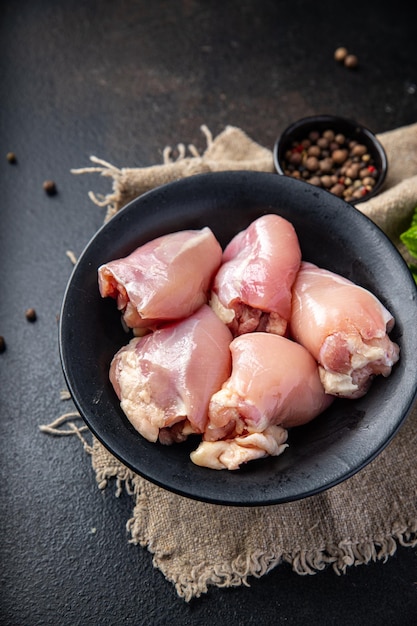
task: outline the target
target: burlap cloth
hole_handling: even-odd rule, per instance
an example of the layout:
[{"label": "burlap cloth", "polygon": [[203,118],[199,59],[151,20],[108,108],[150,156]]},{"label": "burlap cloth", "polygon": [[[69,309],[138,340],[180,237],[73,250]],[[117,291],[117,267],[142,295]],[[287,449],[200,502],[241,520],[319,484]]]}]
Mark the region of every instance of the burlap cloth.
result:
[{"label": "burlap cloth", "polygon": [[[392,443],[371,464],[344,483],[316,496],[288,504],[253,508],[225,507],[198,502],[168,492],[139,477],[121,464],[93,436],[91,445],[84,437],[85,426],[77,426],[77,414],[72,412],[63,415],[52,425],[40,427],[46,432],[58,434],[76,433],[91,457],[99,488],[104,489],[110,479],[116,480],[116,494],[125,486],[134,501],[133,515],[126,523],[131,542],[146,547],[153,555],[153,563],[175,587],[179,595],[188,601],[207,591],[210,585],[225,587],[247,584],[251,576],[260,577],[283,561],[289,562],[297,575],[313,574],[330,565],[338,575],[351,566],[386,559],[395,553],[397,545],[417,546],[417,468],[415,449],[417,442],[417,403]],[[140,169],[117,168],[92,156],[95,167],[74,170],[74,173],[97,172],[112,179],[113,191],[103,198],[90,193],[94,202],[107,207],[106,220],[133,198],[160,184],[200,172],[243,169],[273,171],[272,152],[251,140],[241,129],[229,126],[214,140],[206,126],[202,128],[207,140],[207,148],[201,156],[194,146],[179,145],[175,151],[164,149],[164,164]],[[383,190],[378,196],[356,206],[373,219],[398,245],[398,234],[408,227],[412,212],[417,205],[417,123],[378,135],[387,152],[389,171]]]}]

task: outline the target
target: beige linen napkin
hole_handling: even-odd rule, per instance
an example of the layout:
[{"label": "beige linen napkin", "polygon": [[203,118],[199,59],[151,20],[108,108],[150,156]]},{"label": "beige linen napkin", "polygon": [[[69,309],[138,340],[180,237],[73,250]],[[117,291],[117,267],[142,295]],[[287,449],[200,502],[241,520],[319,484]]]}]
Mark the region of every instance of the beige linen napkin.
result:
[{"label": "beige linen napkin", "polygon": [[[282,505],[249,508],[225,507],[193,501],[163,490],[135,474],[121,464],[93,436],[91,445],[84,439],[83,428],[76,425],[77,413],[68,413],[42,430],[57,434],[77,433],[90,455],[99,488],[105,488],[111,478],[116,481],[117,493],[125,486],[134,500],[133,514],[127,525],[130,541],[147,548],[153,555],[153,563],[175,587],[179,595],[188,601],[206,592],[211,585],[225,587],[249,584],[250,577],[260,577],[283,561],[290,563],[297,574],[313,574],[330,565],[338,575],[351,566],[386,559],[395,553],[397,545],[417,546],[417,465],[414,460],[417,441],[417,403],[399,433],[385,450],[367,467],[345,482],[321,494],[300,501]],[[229,126],[214,140],[207,128],[202,127],[207,139],[207,149],[201,157],[193,146],[189,146],[189,157],[184,146],[179,146],[177,159],[172,161],[169,148],[164,152],[164,164],[146,168],[119,169],[94,157],[95,166],[74,172],[97,172],[114,180],[112,192],[105,198],[90,194],[93,201],[108,208],[107,219],[134,197],[160,184],[199,172],[244,169],[273,171],[272,152],[251,140],[242,130]],[[386,149],[390,168],[384,189],[377,197],[356,206],[377,223],[397,242],[399,233],[407,228],[412,213],[417,204],[417,124],[383,133],[379,137]]]}]

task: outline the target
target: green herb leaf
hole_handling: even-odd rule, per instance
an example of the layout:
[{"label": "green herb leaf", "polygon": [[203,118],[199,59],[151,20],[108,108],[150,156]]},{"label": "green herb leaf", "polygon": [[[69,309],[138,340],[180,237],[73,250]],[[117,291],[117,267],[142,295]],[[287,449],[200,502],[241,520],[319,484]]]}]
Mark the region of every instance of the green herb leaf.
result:
[{"label": "green herb leaf", "polygon": [[[405,245],[407,249],[411,256],[417,258],[417,207],[415,207],[411,221],[409,229],[400,235],[400,239]],[[413,276],[417,285],[417,264],[408,263],[408,266]]]},{"label": "green herb leaf", "polygon": [[400,235],[400,240],[404,243],[408,250],[411,255],[417,258],[417,222],[416,225],[412,226],[406,231]]}]

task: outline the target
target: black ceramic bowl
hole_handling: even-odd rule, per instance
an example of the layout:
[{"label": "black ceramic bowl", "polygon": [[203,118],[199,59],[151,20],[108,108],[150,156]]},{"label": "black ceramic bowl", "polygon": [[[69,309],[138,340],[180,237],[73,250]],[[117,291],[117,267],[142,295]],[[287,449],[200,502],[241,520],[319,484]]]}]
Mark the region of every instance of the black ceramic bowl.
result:
[{"label": "black ceramic bowl", "polygon": [[348,201],[353,204],[368,200],[380,191],[386,177],[388,165],[386,154],[382,145],[375,135],[369,129],[353,120],[333,115],[317,115],[301,119],[293,123],[285,129],[275,143],[273,153],[275,168],[279,174],[288,173],[288,161],[286,154],[302,141],[308,138],[310,131],[317,131],[321,133],[327,130],[333,130],[336,134],[340,133],[350,140],[366,146],[368,154],[371,158],[371,163],[374,168],[374,185],[370,191],[362,187],[363,195]]},{"label": "black ceramic bowl", "polygon": [[[158,485],[188,497],[214,503],[233,505],[267,505],[300,499],[320,492],[350,477],[377,456],[393,437],[407,415],[416,393],[417,311],[415,284],[403,259],[382,231],[354,207],[332,195],[309,184],[274,174],[249,172],[227,172],[197,175],[158,188],[133,201],[102,227],[87,246],[74,269],[65,293],[60,319],[60,350],[64,374],[75,404],[92,432],[125,465]],[[245,228],[256,218],[266,213],[276,213],[291,221],[296,228],[304,258],[341,274],[372,291],[396,317],[396,325],[391,335],[401,348],[401,358],[388,379],[377,378],[367,395],[355,401],[338,400],[324,413],[307,425],[293,429],[289,436],[289,447],[281,456],[251,462],[237,471],[218,471],[196,466],[190,461],[189,452],[197,446],[196,440],[168,446],[148,442],[137,433],[123,414],[108,377],[109,365],[114,353],[129,340],[122,328],[114,300],[100,297],[97,284],[97,268],[109,260],[125,256],[138,246],[158,236],[183,229],[211,228],[223,246],[238,232]]]}]

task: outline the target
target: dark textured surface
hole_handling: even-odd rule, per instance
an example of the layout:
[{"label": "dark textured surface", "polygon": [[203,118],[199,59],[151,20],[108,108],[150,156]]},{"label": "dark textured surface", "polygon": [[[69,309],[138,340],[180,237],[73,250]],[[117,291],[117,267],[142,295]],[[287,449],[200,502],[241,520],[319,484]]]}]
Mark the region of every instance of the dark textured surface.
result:
[{"label": "dark textured surface", "polygon": [[[113,486],[102,493],[97,489],[89,458],[74,438],[52,439],[39,431],[38,425],[50,422],[70,405],[60,402],[59,392],[64,384],[59,361],[56,318],[72,266],[64,252],[70,248],[77,256],[102,222],[105,213],[87,198],[88,189],[108,191],[110,182],[94,176],[73,176],[69,169],[86,165],[91,153],[121,166],[148,165],[161,162],[163,146],[181,141],[205,148],[199,126],[205,122],[215,135],[227,124],[241,126],[250,136],[271,149],[277,134],[297,117],[326,112],[354,117],[377,133],[416,121],[417,101],[416,9],[399,2],[351,2],[340,9],[332,2],[218,1],[87,1],[9,0],[0,5],[0,130],[2,147],[0,225],[0,334],[6,338],[7,351],[0,355],[0,544],[0,623],[9,625],[228,624],[414,624],[417,611],[417,560],[415,548],[401,548],[387,562],[352,568],[340,578],[330,569],[313,576],[299,577],[283,564],[247,588],[215,589],[187,606],[158,570],[153,569],[151,555],[144,549],[129,545],[125,525],[133,505],[127,494],[115,499]],[[333,62],[333,50],[343,44],[359,56],[360,68],[351,72]],[[58,194],[48,197],[42,188],[44,179],[55,179]],[[37,309],[38,321],[29,324],[24,315],[28,306]],[[7,163],[6,152],[16,152],[17,164]]]}]

